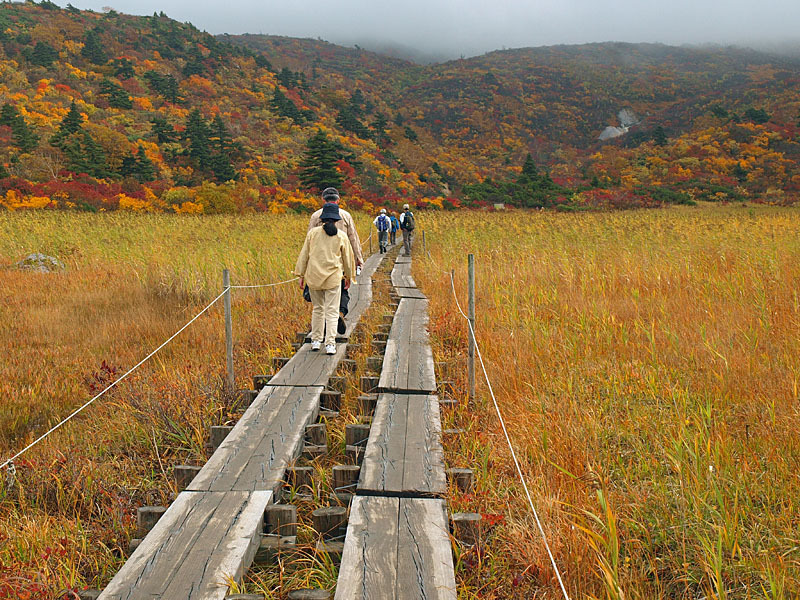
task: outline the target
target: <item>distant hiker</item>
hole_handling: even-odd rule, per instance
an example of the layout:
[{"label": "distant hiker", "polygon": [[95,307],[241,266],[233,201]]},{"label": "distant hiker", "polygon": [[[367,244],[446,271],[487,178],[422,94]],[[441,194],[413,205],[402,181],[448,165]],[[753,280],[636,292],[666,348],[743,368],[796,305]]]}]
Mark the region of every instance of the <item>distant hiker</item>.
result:
[{"label": "distant hiker", "polygon": [[382,208],[379,215],[375,219],[373,222],[378,232],[379,247],[380,253],[387,253],[388,238],[389,232],[391,229],[391,219],[387,216],[385,208]]},{"label": "distant hiker", "polygon": [[[340,220],[336,221],[336,227],[345,233],[350,243],[356,266],[356,275],[360,274],[363,259],[359,237],[351,215],[346,210],[339,208]],[[343,334],[347,331],[344,319],[348,313],[349,297],[348,291],[342,283],[341,291],[338,323],[337,330],[339,334]],[[322,191],[322,200],[326,203],[334,203],[337,207],[340,199],[339,192],[335,188],[329,187]],[[322,224],[321,216],[322,208],[311,215],[308,231]]]},{"label": "distant hiker", "polygon": [[336,226],[342,219],[338,206],[334,203],[326,203],[320,211],[321,227],[311,228],[307,233],[294,273],[300,277],[301,288],[307,285],[313,306],[311,328],[311,351],[318,351],[324,341],[326,354],[332,355],[336,353],[336,327],[342,287],[347,291],[356,269],[352,249],[347,235]]},{"label": "distant hiker", "polygon": [[393,212],[390,217],[392,225],[390,232],[390,242],[392,245],[396,244],[396,232],[400,229],[400,224],[397,213]]},{"label": "distant hiker", "polygon": [[413,234],[415,227],[415,221],[413,213],[411,212],[409,204],[404,204],[403,209],[404,212],[401,214],[399,219],[403,237],[404,249],[404,256],[410,256],[412,249]]}]

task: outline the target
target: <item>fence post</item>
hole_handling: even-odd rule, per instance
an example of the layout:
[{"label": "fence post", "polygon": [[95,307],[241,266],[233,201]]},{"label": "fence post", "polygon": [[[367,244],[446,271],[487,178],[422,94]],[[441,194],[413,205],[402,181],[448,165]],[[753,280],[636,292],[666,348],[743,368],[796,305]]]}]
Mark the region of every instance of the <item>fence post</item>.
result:
[{"label": "fence post", "polygon": [[426,237],[424,229],[422,232],[422,239],[423,253],[423,257],[426,253]]},{"label": "fence post", "polygon": [[369,243],[369,253],[372,254],[372,233],[371,231],[368,239]]},{"label": "fence post", "polygon": [[223,268],[223,284],[226,291],[224,297],[225,326],[226,340],[227,372],[227,384],[230,392],[235,389],[235,382],[233,356],[232,316],[231,301],[230,278],[229,270]]},{"label": "fence post", "polygon": [[475,320],[475,282],[474,255],[470,253],[468,256],[468,290],[469,294],[468,307],[468,312],[469,322],[471,326],[471,333],[469,337],[468,357],[469,367],[469,401],[474,403],[476,394],[475,350],[475,340],[474,336]]}]

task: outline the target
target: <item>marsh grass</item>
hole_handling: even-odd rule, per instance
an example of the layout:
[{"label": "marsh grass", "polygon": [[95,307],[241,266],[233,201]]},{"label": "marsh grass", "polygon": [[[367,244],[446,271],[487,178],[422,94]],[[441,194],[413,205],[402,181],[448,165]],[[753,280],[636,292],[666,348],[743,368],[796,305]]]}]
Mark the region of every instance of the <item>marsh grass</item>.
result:
[{"label": "marsh grass", "polygon": [[[549,540],[569,590],[574,598],[790,598],[800,589],[800,483],[797,476],[800,459],[798,381],[800,370],[800,213],[794,209],[743,208],[737,206],[573,215],[538,213],[426,215],[419,219],[430,253],[414,263],[414,278],[431,300],[431,330],[440,378],[456,379],[464,401],[466,327],[453,302],[448,273],[454,268],[462,306],[466,306],[466,254],[477,255],[477,336]],[[450,465],[474,467],[478,480],[474,494],[452,493],[451,508],[503,516],[484,538],[481,561],[459,568],[462,598],[553,597],[560,595],[540,537],[533,522],[485,387],[480,384],[477,404],[445,414],[443,427],[464,427],[468,433],[446,445]]]},{"label": "marsh grass", "polygon": [[[187,322],[222,290],[221,269],[228,266],[234,284],[261,284],[289,279],[307,227],[307,216],[191,217],[122,214],[87,215],[58,212],[0,212],[0,338],[4,351],[0,357],[0,455],[6,459],[129,369]],[[223,314],[221,301],[150,361],[47,440],[16,461],[16,478],[0,477],[0,597],[53,598],[60,590],[104,585],[120,565],[135,524],[135,507],[145,504],[169,504],[175,493],[171,467],[179,463],[202,464],[207,457],[208,426],[235,422],[240,413],[234,398],[222,390],[225,366]],[[308,310],[295,283],[263,290],[232,290],[237,387],[250,388],[250,376],[270,371],[272,356],[289,354],[294,333],[308,323]],[[67,265],[63,272],[43,274],[18,271],[13,264],[32,251],[56,256]]]}]

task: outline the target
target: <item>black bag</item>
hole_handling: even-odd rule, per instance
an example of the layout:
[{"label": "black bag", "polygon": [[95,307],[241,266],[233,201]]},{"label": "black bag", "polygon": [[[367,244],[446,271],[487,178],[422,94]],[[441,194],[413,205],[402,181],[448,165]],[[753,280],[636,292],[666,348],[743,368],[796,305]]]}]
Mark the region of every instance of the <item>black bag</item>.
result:
[{"label": "black bag", "polygon": [[312,302],[309,289],[308,285],[305,285],[303,291],[303,297],[306,302]]},{"label": "black bag", "polygon": [[408,231],[413,231],[415,227],[415,223],[413,215],[410,211],[405,213],[403,221],[403,226],[402,228]]}]

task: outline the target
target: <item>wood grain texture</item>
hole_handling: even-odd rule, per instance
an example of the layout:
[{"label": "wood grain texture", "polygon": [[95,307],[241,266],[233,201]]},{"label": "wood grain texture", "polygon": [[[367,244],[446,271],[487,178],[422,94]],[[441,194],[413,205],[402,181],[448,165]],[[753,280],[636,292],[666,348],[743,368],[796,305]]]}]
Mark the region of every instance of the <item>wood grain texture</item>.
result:
[{"label": "wood grain texture", "polygon": [[337,351],[335,355],[327,355],[324,350],[316,351],[311,350],[310,344],[304,344],[290,360],[269,382],[269,386],[325,386],[347,352],[345,344],[337,344]]},{"label": "wood grain texture", "polygon": [[263,514],[272,497],[271,491],[251,492],[182,492],[101,594],[100,600],[150,600],[156,598],[178,598],[190,600],[221,600],[227,595],[229,578],[239,582],[252,561],[259,543],[263,525]]},{"label": "wood grain texture", "polygon": [[398,287],[407,287],[412,288],[417,287],[411,272],[411,262],[396,262],[391,273],[391,281],[393,286]]},{"label": "wood grain texture", "polygon": [[441,435],[438,397],[430,395],[380,394],[363,461],[357,490],[359,494],[416,497],[442,497],[447,491]]},{"label": "wood grain texture", "polygon": [[401,298],[428,299],[418,288],[414,287],[396,287],[395,290],[399,297]]},{"label": "wood grain texture", "polygon": [[456,592],[444,501],[436,499],[410,499],[356,496],[353,500],[337,586],[335,600],[455,600]]},{"label": "wood grain texture", "polygon": [[386,347],[379,384],[379,391],[402,393],[433,393],[436,388],[433,357],[428,335],[428,300],[402,298],[395,314]]},{"label": "wood grain texture", "polygon": [[188,489],[194,491],[265,490],[273,491],[281,485],[287,466],[302,452],[306,426],[314,422],[319,414],[321,386],[299,387],[267,386],[260,393],[217,450],[192,481]]}]

